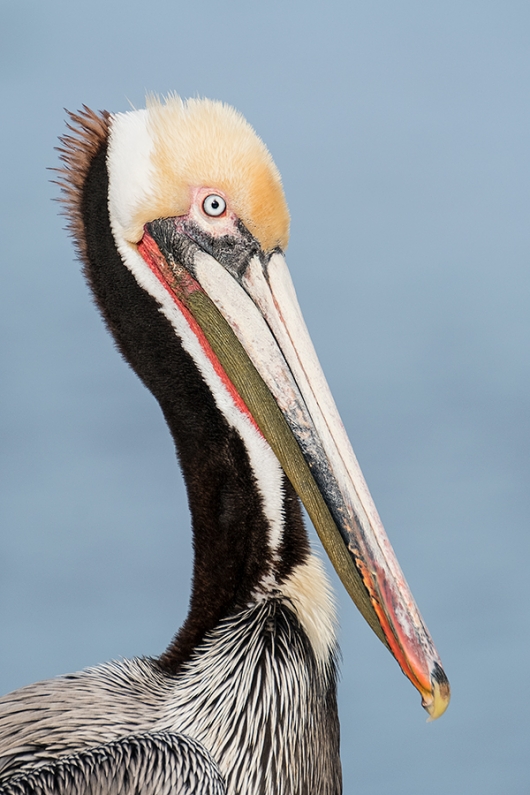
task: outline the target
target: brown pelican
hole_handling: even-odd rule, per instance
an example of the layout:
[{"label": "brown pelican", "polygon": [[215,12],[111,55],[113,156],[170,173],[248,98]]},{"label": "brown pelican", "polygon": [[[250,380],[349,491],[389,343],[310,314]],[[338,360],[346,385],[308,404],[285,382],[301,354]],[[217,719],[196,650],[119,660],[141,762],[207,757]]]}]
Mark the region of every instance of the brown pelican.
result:
[{"label": "brown pelican", "polygon": [[0,700],[0,793],[11,793],[229,793],[233,795],[335,795],[341,791],[336,686],[335,606],[322,566],[310,550],[299,504],[303,502],[341,579],[362,614],[420,693],[431,718],[439,717],[449,702],[449,687],[436,652],[399,567],[345,433],[306,330],[284,259],[290,222],[280,176],[264,144],[238,112],[218,102],[170,98],[164,102],[151,99],[146,109],[112,115],[85,110],[71,117],[70,134],[64,137],[62,184],[70,224],[90,288],[121,353],[158,400],[173,437],[187,487],[193,527],[195,559],[189,615],[174,640],[158,659],[137,658],[106,664],[22,688]]}]

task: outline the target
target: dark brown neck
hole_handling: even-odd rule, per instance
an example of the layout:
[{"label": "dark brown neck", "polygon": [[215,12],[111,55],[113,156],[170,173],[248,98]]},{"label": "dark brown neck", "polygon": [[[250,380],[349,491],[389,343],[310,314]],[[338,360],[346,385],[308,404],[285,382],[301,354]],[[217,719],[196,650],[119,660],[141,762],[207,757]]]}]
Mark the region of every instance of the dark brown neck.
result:
[{"label": "dark brown neck", "polygon": [[[140,286],[119,255],[111,230],[107,204],[108,180],[105,139],[90,163],[78,197],[78,209],[83,237],[78,243],[85,265],[85,274],[104,319],[123,356],[159,402],[173,437],[186,483],[193,525],[195,558],[190,609],[185,624],[159,661],[164,669],[173,673],[187,659],[208,630],[216,626],[220,619],[248,603],[255,588],[271,565],[267,543],[268,527],[261,498],[243,441],[218,408],[193,359],[184,349],[172,326],[161,312],[158,302]],[[308,555],[308,544],[297,497],[285,477],[282,494],[285,524],[280,554],[279,577],[285,576]]]}]

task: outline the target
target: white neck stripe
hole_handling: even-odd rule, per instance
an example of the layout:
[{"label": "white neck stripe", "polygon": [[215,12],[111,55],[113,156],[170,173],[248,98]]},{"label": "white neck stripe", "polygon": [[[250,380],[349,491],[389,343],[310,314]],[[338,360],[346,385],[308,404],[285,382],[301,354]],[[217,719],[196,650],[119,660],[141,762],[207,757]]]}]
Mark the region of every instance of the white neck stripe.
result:
[{"label": "white neck stripe", "polygon": [[283,471],[275,455],[269,445],[246,413],[239,408],[189,324],[166,288],[149,269],[134,245],[123,241],[118,244],[118,249],[125,264],[132,273],[140,286],[160,303],[161,311],[171,324],[186,351],[193,359],[212,394],[217,406],[231,427],[235,429],[244,442],[263,504],[264,513],[269,525],[269,545],[272,555],[277,552],[283,536],[284,519],[283,506]]}]

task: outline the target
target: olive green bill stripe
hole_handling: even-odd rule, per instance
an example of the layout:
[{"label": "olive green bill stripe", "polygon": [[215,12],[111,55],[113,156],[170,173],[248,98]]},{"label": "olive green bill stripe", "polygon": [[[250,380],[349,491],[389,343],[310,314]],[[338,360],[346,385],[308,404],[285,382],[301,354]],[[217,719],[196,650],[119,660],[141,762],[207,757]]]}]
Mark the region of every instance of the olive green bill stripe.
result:
[{"label": "olive green bill stripe", "polygon": [[295,437],[275,400],[232,329],[210,298],[201,289],[187,295],[186,304],[201,328],[225,372],[251,413],[262,433],[275,454],[307,511],[329,558],[348,593],[367,622],[381,641],[389,648],[378,618],[361,577],[324,500]]}]

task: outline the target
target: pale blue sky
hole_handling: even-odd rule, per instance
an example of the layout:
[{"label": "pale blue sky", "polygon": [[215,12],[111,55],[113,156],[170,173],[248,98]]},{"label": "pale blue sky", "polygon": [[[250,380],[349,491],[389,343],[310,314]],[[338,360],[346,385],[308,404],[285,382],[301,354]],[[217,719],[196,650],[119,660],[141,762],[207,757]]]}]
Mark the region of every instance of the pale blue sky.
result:
[{"label": "pale blue sky", "polygon": [[58,194],[45,168],[57,165],[57,136],[64,132],[64,107],[121,110],[141,105],[146,91],[223,99],[242,111],[268,145],[283,176],[293,221],[288,259],[310,331],[384,523],[452,681],[454,701],[441,721],[427,726],[416,693],[339,588],[343,658],[340,691],[345,793],[375,795],[522,795],[530,790],[530,733],[526,695],[529,642],[530,373],[529,170],[530,5],[524,2],[236,2],[2,0],[0,18],[2,291],[1,301],[0,691],[116,657],[160,653],[184,618],[189,590],[190,532],[184,492],[171,444],[157,405],[119,358],[92,305],[52,197]]}]

